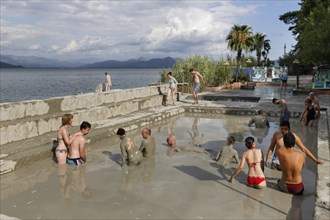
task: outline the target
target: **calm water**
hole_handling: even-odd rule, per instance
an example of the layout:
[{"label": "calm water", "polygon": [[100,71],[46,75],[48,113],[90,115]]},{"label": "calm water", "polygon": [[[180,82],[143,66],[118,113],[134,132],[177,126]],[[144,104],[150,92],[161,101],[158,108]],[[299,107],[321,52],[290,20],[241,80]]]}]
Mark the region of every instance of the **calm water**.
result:
[{"label": "calm water", "polygon": [[160,79],[160,73],[161,69],[15,69],[1,69],[0,82],[1,80],[1,92],[0,103],[39,99],[70,95],[80,93],[85,93],[94,92],[98,84],[105,82],[105,72],[110,72],[113,84],[112,89],[122,89],[142,87],[146,86],[150,83],[158,82]]},{"label": "calm water", "polygon": [[[305,186],[305,195],[297,197],[278,191],[274,186],[281,173],[266,168],[266,175],[268,179],[268,187],[263,190],[256,190],[245,185],[247,169],[246,165],[241,173],[235,177],[236,183],[228,183],[223,173],[220,173],[209,155],[203,153],[187,152],[180,152],[173,155],[168,155],[166,141],[169,132],[173,132],[177,136],[178,146],[191,146],[196,143],[216,154],[218,149],[226,144],[226,137],[233,134],[236,139],[235,147],[241,158],[243,151],[247,150],[243,142],[246,137],[250,135],[258,139],[257,146],[266,153],[273,133],[278,127],[275,122],[271,122],[269,132],[258,132],[247,126],[250,117],[243,117],[228,115],[220,115],[203,118],[193,114],[184,117],[180,116],[170,118],[151,126],[152,133],[156,141],[156,155],[154,159],[144,161],[140,166],[122,168],[117,164],[120,159],[119,138],[114,135],[108,135],[98,139],[93,139],[93,129],[89,135],[92,141],[87,147],[87,163],[77,169],[75,165],[59,167],[49,159],[37,162],[2,176],[1,181],[1,214],[22,219],[312,219],[314,203],[315,181],[315,172],[306,165],[303,170],[303,179]],[[139,146],[142,139],[140,128],[127,133]],[[303,138],[304,132],[299,129],[298,124],[293,123],[292,128]],[[312,139],[316,134],[304,134]],[[315,148],[309,149],[315,154]],[[235,209],[234,212],[227,211]]]}]

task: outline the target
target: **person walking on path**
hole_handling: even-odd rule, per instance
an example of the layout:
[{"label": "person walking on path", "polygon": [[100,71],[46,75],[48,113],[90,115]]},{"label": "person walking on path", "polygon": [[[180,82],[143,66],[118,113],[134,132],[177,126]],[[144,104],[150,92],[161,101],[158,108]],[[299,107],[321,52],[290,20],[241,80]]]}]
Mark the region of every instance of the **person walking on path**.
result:
[{"label": "person walking on path", "polygon": [[194,99],[196,104],[198,104],[198,91],[200,87],[200,79],[204,84],[205,82],[202,75],[194,69],[190,69],[189,71],[192,75],[192,79],[194,83],[193,93]]},{"label": "person walking on path", "polygon": [[245,140],[245,144],[248,149],[248,150],[243,153],[241,162],[239,166],[234,172],[229,179],[229,182],[232,182],[233,178],[243,169],[245,162],[247,162],[249,168],[248,172],[247,183],[248,186],[253,187],[260,189],[264,188],[266,185],[266,181],[265,176],[263,171],[264,169],[264,160],[263,153],[261,149],[256,149],[256,145],[255,141],[253,137],[247,137]]},{"label": "person walking on path", "polygon": [[177,85],[178,83],[176,79],[172,76],[172,72],[169,72],[167,75],[169,79],[168,81],[169,87],[168,93],[167,96],[167,100],[168,102],[170,95],[173,103],[174,106],[175,104],[175,97],[174,97],[177,91]]},{"label": "person walking on path", "polygon": [[284,65],[283,67],[281,77],[281,94],[283,91],[283,87],[284,89],[284,94],[286,91],[287,84],[288,78],[288,74],[286,69]]},{"label": "person walking on path", "polygon": [[112,83],[110,73],[106,72],[105,73],[105,78],[106,76],[105,81],[105,90],[106,92],[110,92],[110,87],[111,89]]},{"label": "person walking on path", "polygon": [[301,152],[294,149],[295,143],[295,135],[290,132],[286,132],[278,141],[278,145],[282,146],[278,149],[278,158],[279,158],[282,170],[282,178],[278,180],[277,184],[281,191],[292,194],[297,195],[302,195],[304,190],[304,186],[302,180],[301,172],[303,168],[305,161],[305,155]]}]

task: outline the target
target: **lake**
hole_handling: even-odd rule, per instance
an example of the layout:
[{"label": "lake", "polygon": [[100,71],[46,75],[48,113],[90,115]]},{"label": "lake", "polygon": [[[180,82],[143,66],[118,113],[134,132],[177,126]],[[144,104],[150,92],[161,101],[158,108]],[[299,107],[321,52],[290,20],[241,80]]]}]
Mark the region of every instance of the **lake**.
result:
[{"label": "lake", "polygon": [[105,79],[105,72],[110,72],[113,85],[111,89],[126,89],[131,88],[144,87],[151,83],[159,82],[161,69],[36,69],[14,68],[1,68],[0,76],[1,88],[0,103],[22,101],[28,100],[45,99],[53,97],[64,96],[82,93],[87,93],[94,92],[99,83],[104,83]]}]

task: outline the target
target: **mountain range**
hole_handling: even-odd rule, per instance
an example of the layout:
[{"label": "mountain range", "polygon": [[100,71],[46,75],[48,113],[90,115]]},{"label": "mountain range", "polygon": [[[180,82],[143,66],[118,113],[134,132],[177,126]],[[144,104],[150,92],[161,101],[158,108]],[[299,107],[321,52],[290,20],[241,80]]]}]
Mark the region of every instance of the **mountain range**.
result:
[{"label": "mountain range", "polygon": [[50,59],[42,57],[30,56],[20,56],[4,55],[0,55],[1,68],[15,68],[19,67],[32,68],[169,68],[173,67],[176,62],[183,59],[167,57],[163,58],[156,58],[145,60],[144,58],[132,59],[125,61],[109,60],[103,61],[99,59],[80,59],[68,61],[67,59],[66,61],[55,59]]}]

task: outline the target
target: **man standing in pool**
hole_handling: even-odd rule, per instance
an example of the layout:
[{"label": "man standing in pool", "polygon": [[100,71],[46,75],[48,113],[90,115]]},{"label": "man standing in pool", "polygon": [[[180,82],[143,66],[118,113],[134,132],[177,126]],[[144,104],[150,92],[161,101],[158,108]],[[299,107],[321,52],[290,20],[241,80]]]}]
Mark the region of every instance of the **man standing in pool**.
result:
[{"label": "man standing in pool", "polygon": [[196,105],[198,102],[198,92],[200,85],[200,78],[204,84],[205,83],[202,75],[194,69],[190,69],[189,71],[192,75],[192,78],[194,82],[193,94]]},{"label": "man standing in pool", "polygon": [[[283,139],[281,143],[279,140],[284,137],[282,136],[290,131],[290,123],[287,121],[282,121],[280,125],[280,130],[275,132],[273,135],[270,146],[269,147],[266,158],[266,164],[267,166],[267,161],[270,159],[275,147],[275,151],[276,155],[278,155],[278,151],[282,148],[284,147],[283,141]],[[305,146],[299,136],[294,133],[292,133],[295,137],[295,143],[301,150],[303,152],[309,157],[317,164],[323,164],[323,161],[317,159]]]}]

